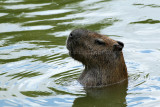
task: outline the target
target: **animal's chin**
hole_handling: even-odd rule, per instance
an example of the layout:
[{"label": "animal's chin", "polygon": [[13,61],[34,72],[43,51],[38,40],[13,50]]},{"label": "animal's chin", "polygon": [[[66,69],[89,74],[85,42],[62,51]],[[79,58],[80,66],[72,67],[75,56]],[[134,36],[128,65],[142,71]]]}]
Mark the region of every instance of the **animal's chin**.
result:
[{"label": "animal's chin", "polygon": [[72,57],[74,55],[73,52],[69,51],[69,55]]},{"label": "animal's chin", "polygon": [[70,54],[74,54],[75,53],[74,50],[73,46],[71,44],[67,44],[67,48],[69,52],[69,56]]},{"label": "animal's chin", "polygon": [[77,55],[77,53],[73,51],[69,51],[69,55],[74,59],[76,59]]}]

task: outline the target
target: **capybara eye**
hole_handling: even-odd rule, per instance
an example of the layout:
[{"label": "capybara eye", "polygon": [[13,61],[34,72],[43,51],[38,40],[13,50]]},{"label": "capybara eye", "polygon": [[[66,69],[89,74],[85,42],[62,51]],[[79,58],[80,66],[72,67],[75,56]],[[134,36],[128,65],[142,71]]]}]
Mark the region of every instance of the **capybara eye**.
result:
[{"label": "capybara eye", "polygon": [[96,44],[101,45],[105,45],[106,44],[104,40],[102,39],[96,39],[95,42]]}]

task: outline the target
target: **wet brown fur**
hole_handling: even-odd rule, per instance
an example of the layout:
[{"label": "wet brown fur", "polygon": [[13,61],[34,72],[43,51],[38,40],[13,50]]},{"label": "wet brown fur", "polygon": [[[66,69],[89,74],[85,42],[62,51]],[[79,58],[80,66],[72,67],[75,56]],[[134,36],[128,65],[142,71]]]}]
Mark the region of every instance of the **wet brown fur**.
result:
[{"label": "wet brown fur", "polygon": [[[80,61],[85,67],[84,71],[83,71],[78,80],[84,87],[99,87],[106,86],[118,83],[127,79],[128,77],[127,70],[124,59],[122,51],[120,51],[113,48],[115,48],[114,45],[118,45],[117,41],[114,40],[104,35],[99,34],[95,32],[93,32],[83,29],[75,29],[77,30],[73,30],[67,40],[67,48],[69,51],[70,56],[76,60]],[[106,44],[98,44],[97,45],[96,40],[104,42]]]}]

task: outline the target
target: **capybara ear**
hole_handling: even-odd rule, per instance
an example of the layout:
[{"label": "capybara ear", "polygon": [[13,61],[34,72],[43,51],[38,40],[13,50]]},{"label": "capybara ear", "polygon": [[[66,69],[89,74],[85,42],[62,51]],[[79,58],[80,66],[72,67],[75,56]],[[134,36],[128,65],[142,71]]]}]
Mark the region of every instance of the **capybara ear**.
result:
[{"label": "capybara ear", "polygon": [[122,46],[118,44],[114,44],[113,46],[113,50],[116,51],[122,51],[123,47]]},{"label": "capybara ear", "polygon": [[105,45],[106,44],[104,40],[102,39],[96,39],[95,42],[95,44],[101,45]]},{"label": "capybara ear", "polygon": [[[117,43],[113,45],[113,49],[114,51],[122,51],[123,47],[124,47],[124,45],[123,42],[117,41]],[[117,44],[118,43],[118,44]]]},{"label": "capybara ear", "polygon": [[120,41],[117,41],[117,42],[121,47],[122,45],[122,49],[124,47],[124,43]]}]

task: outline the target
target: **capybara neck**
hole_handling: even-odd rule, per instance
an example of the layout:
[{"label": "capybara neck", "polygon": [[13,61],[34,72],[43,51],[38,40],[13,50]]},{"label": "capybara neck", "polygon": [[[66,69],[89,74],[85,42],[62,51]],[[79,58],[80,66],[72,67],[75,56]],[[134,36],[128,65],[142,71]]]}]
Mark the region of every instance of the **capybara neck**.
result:
[{"label": "capybara neck", "polygon": [[124,60],[122,59],[118,59],[115,61],[109,62],[105,64],[100,63],[102,62],[99,63],[103,65],[97,65],[99,64],[91,66],[89,65],[90,66],[85,65],[85,69],[84,70],[80,76],[78,80],[83,86],[88,87],[101,87],[115,84],[123,81],[127,79],[128,75],[127,77],[127,70],[125,65],[124,64]]},{"label": "capybara neck", "polygon": [[124,45],[122,42],[118,41],[116,41],[106,36],[93,32],[83,29],[76,29],[71,32],[67,40],[67,48],[69,51],[70,56],[76,60],[82,63],[85,67],[84,71],[83,71],[78,80],[84,87],[101,87],[110,85],[118,83],[123,81],[127,79],[128,77],[127,70],[124,59],[122,51]]}]

